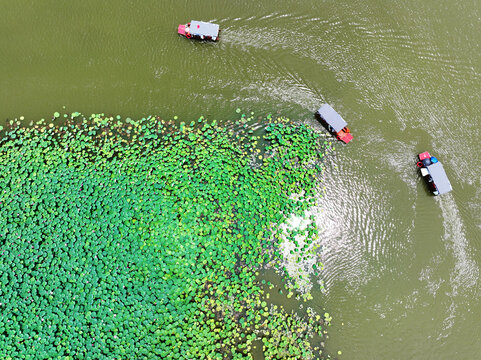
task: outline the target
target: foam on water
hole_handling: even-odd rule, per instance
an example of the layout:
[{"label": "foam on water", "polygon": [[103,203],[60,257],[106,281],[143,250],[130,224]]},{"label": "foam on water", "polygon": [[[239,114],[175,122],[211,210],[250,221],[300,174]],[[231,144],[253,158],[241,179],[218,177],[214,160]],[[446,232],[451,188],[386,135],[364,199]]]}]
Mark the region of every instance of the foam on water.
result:
[{"label": "foam on water", "polygon": [[451,194],[446,194],[440,196],[438,202],[442,211],[444,222],[444,240],[446,248],[452,252],[456,262],[450,277],[450,281],[452,285],[452,295],[456,296],[460,290],[466,291],[479,284],[479,267],[472,258],[469,248],[469,244],[464,234],[463,222],[461,218],[456,204]]},{"label": "foam on water", "polygon": [[[471,296],[479,292],[479,267],[472,257],[469,248],[469,243],[465,236],[463,222],[456,204],[451,194],[445,194],[437,198],[443,217],[444,236],[443,237],[445,248],[450,253],[454,259],[454,267],[450,270],[449,281],[449,290],[448,294],[450,303],[445,312],[447,314],[442,323],[442,330],[437,337],[438,341],[450,335],[450,329],[452,329],[456,321],[458,308],[462,304],[468,302],[467,297]],[[435,294],[444,280],[441,279],[435,280],[430,279],[429,272],[433,270],[427,269],[421,278],[428,280],[428,291]],[[439,257],[434,259],[435,266],[443,266]]]},{"label": "foam on water", "polygon": [[[284,235],[280,247],[283,261],[283,265],[291,278],[296,279],[296,283],[300,286],[300,291],[304,293],[310,291],[312,284],[310,280],[310,276],[312,273],[312,265],[316,265],[319,263],[316,254],[309,254],[303,251],[299,253],[295,253],[294,250],[299,247],[303,247],[306,239],[305,236],[298,235],[294,238],[298,243],[298,247]],[[307,219],[309,218],[292,215],[288,220],[281,228],[282,231],[303,230],[308,226],[311,221]]]},{"label": "foam on water", "polygon": [[323,247],[321,256],[326,268],[322,275],[328,292],[331,285],[340,282],[345,282],[354,293],[362,286],[383,274],[396,271],[396,264],[392,261],[403,253],[409,243],[411,229],[414,225],[410,219],[407,223],[402,219],[404,208],[399,209],[392,207],[390,202],[386,202],[392,195],[376,182],[374,183],[362,176],[354,161],[347,165],[340,159],[336,159],[340,166],[329,168],[326,184],[328,191],[319,201],[319,206],[314,213],[317,225],[321,231],[320,235]]}]

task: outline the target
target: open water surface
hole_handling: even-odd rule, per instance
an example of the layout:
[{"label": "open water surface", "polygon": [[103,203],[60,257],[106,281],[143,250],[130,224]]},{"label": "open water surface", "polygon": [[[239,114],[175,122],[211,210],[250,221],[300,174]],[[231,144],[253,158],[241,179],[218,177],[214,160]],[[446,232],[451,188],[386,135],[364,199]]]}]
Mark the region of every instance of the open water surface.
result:
[{"label": "open water surface", "polygon": [[[202,114],[217,119],[234,118],[236,107],[259,114],[275,110],[313,124],[313,112],[324,102],[330,103],[349,123],[355,140],[347,146],[339,145],[327,165],[324,184],[328,191],[320,200],[315,216],[322,231],[325,292],[314,290],[315,302],[334,316],[327,345],[330,354],[342,350],[342,359],[479,359],[481,355],[481,289],[480,278],[481,254],[481,137],[481,4],[478,0],[332,1],[323,0],[205,1],[111,1],[84,0],[80,2],[19,0],[0,2],[0,120],[24,116],[26,122],[51,117],[54,111],[102,112],[134,117],[152,114],[190,120]],[[443,163],[455,191],[440,197],[431,197],[415,170],[415,155],[427,149]],[[218,22],[222,29],[220,43],[198,43],[176,36],[176,26],[192,19]]]}]

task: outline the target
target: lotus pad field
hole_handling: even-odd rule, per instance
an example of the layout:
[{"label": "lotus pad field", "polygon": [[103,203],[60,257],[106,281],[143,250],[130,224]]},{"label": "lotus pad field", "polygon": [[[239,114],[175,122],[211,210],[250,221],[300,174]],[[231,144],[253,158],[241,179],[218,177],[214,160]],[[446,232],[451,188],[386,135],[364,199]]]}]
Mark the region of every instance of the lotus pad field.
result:
[{"label": "lotus pad field", "polygon": [[[323,154],[329,145],[309,127],[269,116],[262,121],[266,125],[254,133],[247,126],[248,117],[242,116],[228,129],[204,118],[178,125],[153,116],[138,120],[107,116],[55,113],[56,121],[24,127],[13,121],[1,132],[0,153],[0,359],[251,359],[254,345],[263,351],[266,359],[308,359],[319,355],[319,336],[323,336],[322,321],[312,310],[296,316],[269,302],[269,284],[263,286],[256,271],[268,265],[282,271],[279,247],[281,226],[291,214],[302,215],[314,201],[311,197],[318,182]],[[309,247],[309,241],[296,251],[305,252]],[[316,237],[316,229],[308,228],[309,236]]]}]

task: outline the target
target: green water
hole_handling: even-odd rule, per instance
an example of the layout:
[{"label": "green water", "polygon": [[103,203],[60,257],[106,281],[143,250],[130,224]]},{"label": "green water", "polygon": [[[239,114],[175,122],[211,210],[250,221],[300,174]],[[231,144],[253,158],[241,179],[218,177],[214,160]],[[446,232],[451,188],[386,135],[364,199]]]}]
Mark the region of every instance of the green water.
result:
[{"label": "green water", "polygon": [[[332,354],[342,349],[342,359],[477,359],[481,352],[480,333],[481,193],[478,160],[481,156],[480,134],[481,82],[481,4],[476,1],[306,1],[108,1],[61,2],[20,0],[0,3],[1,54],[0,59],[0,116],[2,121],[24,115],[24,123],[44,117],[49,118],[57,110],[112,113],[135,117],[155,113],[167,118],[176,115],[189,121],[200,114],[219,119],[232,117],[237,107],[258,113],[274,111],[314,124],[312,113],[324,102],[330,103],[349,122],[355,140],[347,146],[338,146],[327,167],[325,185],[329,192],[320,199],[315,219],[323,230],[325,292],[314,290],[314,304],[327,308],[334,317],[327,346]],[[430,196],[414,167],[416,153],[428,150],[442,161],[455,191],[437,198]],[[192,19],[215,21],[222,27],[220,43],[191,42],[176,35],[176,26]]]}]

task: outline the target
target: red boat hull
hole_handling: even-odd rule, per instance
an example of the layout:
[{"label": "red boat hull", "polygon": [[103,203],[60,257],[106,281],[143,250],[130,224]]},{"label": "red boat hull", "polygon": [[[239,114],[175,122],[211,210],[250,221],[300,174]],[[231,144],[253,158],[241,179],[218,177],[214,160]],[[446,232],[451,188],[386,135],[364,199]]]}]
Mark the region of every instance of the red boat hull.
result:
[{"label": "red boat hull", "polygon": [[353,139],[353,137],[350,133],[350,129],[349,131],[347,127],[343,129],[340,132],[336,133],[336,138],[341,141],[342,141],[347,144],[348,143]]}]

